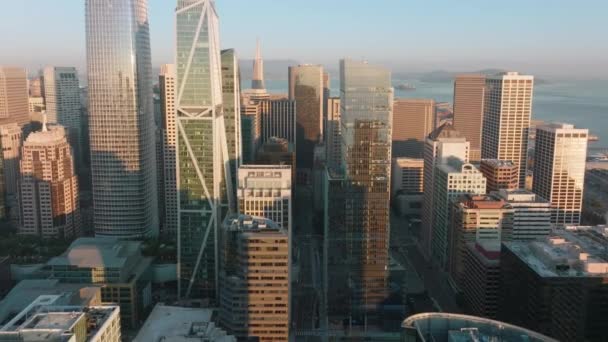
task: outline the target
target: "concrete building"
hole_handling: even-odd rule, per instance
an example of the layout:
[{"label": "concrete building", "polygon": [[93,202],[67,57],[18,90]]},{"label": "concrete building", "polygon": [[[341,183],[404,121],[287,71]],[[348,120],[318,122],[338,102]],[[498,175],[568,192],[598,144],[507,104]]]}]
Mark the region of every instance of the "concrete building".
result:
[{"label": "concrete building", "polygon": [[510,190],[515,190],[519,188],[519,177],[518,179],[519,169],[512,161],[506,161],[494,159],[482,159],[480,165],[480,171],[483,173],[487,180],[487,193],[503,189]]},{"label": "concrete building", "polygon": [[162,232],[164,236],[169,236],[175,239],[177,235],[177,220],[178,222],[177,203],[178,198],[177,191],[176,168],[176,141],[177,137],[176,122],[176,69],[174,64],[165,64],[161,66],[159,78],[160,101],[162,117],[162,122],[161,131],[163,143],[162,144],[163,184],[164,194],[158,194],[163,197],[164,209],[164,217],[165,221],[163,225],[165,232]]},{"label": "concrete building", "polygon": [[484,104],[486,80],[486,76],[482,74],[462,74],[456,76],[454,82],[453,122],[454,126],[470,143],[470,160],[475,162],[481,160],[481,146],[484,111]]},{"label": "concrete building", "polygon": [[95,234],[101,236],[135,239],[158,235],[157,189],[155,136],[148,12],[146,0],[111,0],[103,2],[95,0],[85,0],[85,11],[88,88],[88,104],[92,186]]},{"label": "concrete building", "polygon": [[81,109],[78,74],[76,68],[72,67],[46,67],[44,70],[44,86],[45,102],[47,119],[49,123],[56,123],[65,127],[69,142],[74,152],[76,166],[81,166],[83,159],[81,147],[83,143],[81,116]]},{"label": "concrete building", "polygon": [[539,196],[527,190],[501,190],[492,194],[508,202],[509,206],[514,209],[513,218],[513,225],[510,227],[503,227],[502,236],[502,241],[525,241],[542,239],[549,235],[552,229],[551,218],[551,207],[550,203]]},{"label": "concrete building", "polygon": [[327,116],[325,128],[327,162],[328,166],[335,169],[340,167],[342,158],[341,147],[341,141],[340,98],[333,98],[328,98],[326,108],[327,106]]},{"label": "concrete building", "polygon": [[457,198],[464,194],[481,195],[485,194],[486,184],[485,178],[472,164],[464,163],[460,161],[452,161],[450,162],[436,166],[434,185],[432,189],[426,189],[433,192],[433,205],[432,210],[434,219],[433,220],[431,250],[431,256],[434,262],[441,267],[448,269],[450,237],[449,229],[450,225],[450,214],[452,202]]},{"label": "concrete building", "polygon": [[[177,117],[177,149],[178,233],[179,298],[204,298],[215,304],[218,298],[218,256],[217,239],[222,222],[229,209],[235,207],[232,168],[224,167],[237,157],[231,155],[229,145],[235,142],[236,126],[226,123],[231,117],[222,115],[222,106],[233,106],[223,103],[224,98],[222,90],[223,79],[221,59],[219,35],[219,23],[214,0],[180,0],[177,4],[176,13],[177,97],[176,101]],[[227,131],[230,126],[234,131]]]},{"label": "concrete building", "polygon": [[425,140],[428,136],[435,128],[436,114],[435,101],[431,99],[397,99],[394,104],[392,146],[392,157],[423,158]]},{"label": "concrete building", "polygon": [[390,224],[389,223],[390,206],[391,148],[391,133],[393,102],[393,91],[390,80],[390,72],[384,68],[352,60],[341,60],[340,65],[341,93],[341,127],[343,156],[340,173],[333,177],[342,194],[335,193],[332,185],[330,204],[332,209],[327,209],[326,229],[330,245],[326,247],[333,252],[326,262],[327,283],[338,289],[342,289],[341,293],[329,295],[327,308],[336,314],[345,317],[352,315],[361,317],[376,310],[386,297],[388,289],[387,274]]},{"label": "concrete building", "polygon": [[282,138],[297,146],[296,139],[296,106],[297,104],[295,100],[281,99],[260,100],[261,112],[261,136],[260,143],[264,143],[273,137]]},{"label": "concrete building", "polygon": [[20,163],[22,140],[22,136],[23,132],[17,123],[5,123],[0,125],[0,146],[2,147],[3,167],[3,174],[8,208],[9,207],[17,207],[17,198],[19,190],[18,183],[20,176]]},{"label": "concrete building", "polygon": [[28,104],[29,108],[30,118],[31,119],[33,113],[41,113],[46,110],[45,99],[46,98],[40,97],[31,97],[31,95],[28,99]]},{"label": "concrete building", "polygon": [[220,278],[222,284],[220,304],[220,322],[230,333],[241,339],[254,339],[258,341],[289,341],[290,311],[290,246],[288,232],[278,224],[269,219],[244,215],[237,215],[226,218],[222,235],[222,262]]},{"label": "concrete building", "polygon": [[263,217],[271,220],[287,231],[292,236],[293,231],[292,227],[293,223],[292,212],[292,170],[290,165],[247,165],[239,168],[238,173],[238,186],[237,190],[238,210],[239,214]]},{"label": "concrete building", "polygon": [[468,194],[456,199],[451,206],[450,225],[448,234],[449,238],[449,266],[450,276],[458,288],[462,286],[464,276],[466,275],[465,260],[467,253],[467,243],[477,243],[484,246],[485,250],[493,246],[493,250],[500,250],[501,236],[502,229],[510,229],[513,223],[513,211],[505,200],[485,195],[472,195]]},{"label": "concrete building", "polygon": [[392,183],[391,192],[394,197],[398,192],[411,193],[422,193],[424,188],[423,186],[424,170],[424,159],[404,158],[393,158],[392,169]]},{"label": "concrete building", "polygon": [[125,241],[114,238],[79,238],[72,243],[66,252],[59,256],[51,259],[43,266],[38,275],[41,278],[57,279],[63,283],[89,284],[101,287],[101,304],[119,304],[122,324],[128,327],[135,327],[143,319],[145,310],[151,305],[152,298],[149,271],[152,262],[152,258],[143,257],[141,253],[142,242]]},{"label": "concrete building", "polygon": [[461,291],[466,310],[471,314],[482,317],[491,318],[496,318],[499,306],[500,284],[500,243],[485,243],[479,241],[466,243],[463,266],[464,272],[461,279],[460,286]]},{"label": "concrete building", "polygon": [[30,122],[29,115],[28,90],[26,70],[22,68],[16,67],[0,66],[0,124],[11,123],[16,123],[22,128]]},{"label": "concrete building", "polygon": [[296,101],[297,105],[296,118],[296,147],[297,173],[302,175],[302,177],[298,176],[298,184],[310,184],[312,180],[312,170],[314,163],[314,148],[316,144],[322,142],[324,130],[323,125],[325,93],[324,92],[324,74],[322,65],[300,65],[289,67],[288,71],[289,83],[289,99]]},{"label": "concrete building", "polygon": [[480,317],[449,313],[423,313],[408,317],[402,324],[402,334],[401,341],[406,342],[464,342],[487,341],[558,342],[556,340],[527,329],[507,323]]},{"label": "concrete building", "polygon": [[469,159],[469,144],[463,136],[449,124],[444,124],[429,135],[425,141],[424,160],[424,171],[423,188],[428,190],[423,195],[421,239],[424,251],[429,258],[431,254],[431,244],[435,217],[434,216],[434,187],[436,166],[444,164],[451,160],[461,161],[467,163]]},{"label": "concrete building", "polygon": [[262,135],[262,127],[261,104],[257,101],[252,100],[242,95],[241,106],[241,127],[242,149],[242,160],[243,164],[250,164],[255,163],[256,153],[261,143]]},{"label": "concrete building", "polygon": [[587,129],[578,129],[568,124],[554,124],[536,127],[533,192],[551,202],[552,208],[552,223],[558,225],[575,225],[580,224],[583,201],[583,195],[585,180],[587,145],[589,133]]},{"label": "concrete building", "polygon": [[227,334],[224,330],[217,326],[212,320],[215,311],[211,309],[201,308],[189,308],[157,304],[152,311],[138,333],[133,342],[149,342],[153,341],[176,342],[198,342],[202,341],[217,342],[237,342],[235,337]]},{"label": "concrete building", "polygon": [[484,108],[484,119],[481,152],[481,158],[488,159],[511,160],[518,168],[519,188],[524,188],[527,168],[528,139],[532,108],[533,81],[535,77],[526,75],[520,75],[516,72],[509,72],[487,77],[486,82]]},{"label": "concrete building", "polygon": [[4,341],[27,342],[33,341],[40,342],[121,342],[121,331],[120,308],[114,305],[100,306],[59,306],[49,305],[57,296],[41,296],[9,322],[0,328],[0,340]]},{"label": "concrete building", "polygon": [[80,236],[81,230],[78,178],[75,172],[75,163],[72,149],[69,143],[64,127],[58,125],[47,127],[45,122],[41,131],[30,134],[23,145],[21,156],[19,190],[20,225],[18,230],[19,234],[37,236],[45,238],[57,238],[70,239]]},{"label": "concrete building", "polygon": [[608,324],[606,300],[608,296],[608,260],[606,254],[606,245],[608,245],[608,234],[605,227],[573,227],[566,230],[556,230],[552,236],[544,240],[531,242],[504,242],[501,254],[501,296],[499,316],[503,320],[535,330],[562,341],[605,341],[608,337],[608,332],[605,328]]}]

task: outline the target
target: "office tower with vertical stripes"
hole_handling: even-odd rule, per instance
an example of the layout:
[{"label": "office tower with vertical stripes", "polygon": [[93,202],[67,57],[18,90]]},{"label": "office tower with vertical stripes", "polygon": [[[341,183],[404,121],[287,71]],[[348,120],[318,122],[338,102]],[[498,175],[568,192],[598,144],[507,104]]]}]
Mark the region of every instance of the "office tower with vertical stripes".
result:
[{"label": "office tower with vertical stripes", "polygon": [[483,123],[484,111],[484,104],[486,80],[486,76],[482,74],[463,74],[455,76],[454,85],[453,112],[454,117],[453,120],[454,127],[470,142],[470,161],[479,161],[481,157],[481,144]]},{"label": "office tower with vertical stripes", "polygon": [[164,209],[164,232],[160,232],[165,236],[169,236],[173,239],[177,239],[177,196],[176,173],[176,109],[175,105],[176,93],[176,72],[174,64],[166,64],[161,66],[159,78],[159,86],[162,118],[161,125],[163,167],[163,171]]},{"label": "office tower with vertical stripes", "polygon": [[516,72],[509,72],[486,78],[482,143],[481,152],[483,159],[511,160],[518,168],[519,187],[524,189],[525,183],[527,166],[528,138],[532,108],[532,99],[534,76],[521,75]]},{"label": "office tower with vertical stripes", "polygon": [[[178,208],[178,294],[180,298],[203,298],[217,304],[218,260],[218,234],[222,221],[235,202],[230,163],[231,157],[228,141],[235,142],[234,132],[228,132],[223,107],[224,95],[222,91],[222,61],[219,46],[219,23],[214,1],[208,0],[178,0],[175,14],[176,24],[176,70],[177,74],[176,101],[176,149]],[[227,71],[223,76],[238,74],[233,70]],[[225,54],[226,60],[232,59]]]},{"label": "office tower with vertical stripes", "polygon": [[158,235],[158,216],[155,131],[153,111],[151,65],[148,12],[146,0],[86,0],[85,5],[89,103],[89,123],[94,211],[95,236],[137,239]]}]

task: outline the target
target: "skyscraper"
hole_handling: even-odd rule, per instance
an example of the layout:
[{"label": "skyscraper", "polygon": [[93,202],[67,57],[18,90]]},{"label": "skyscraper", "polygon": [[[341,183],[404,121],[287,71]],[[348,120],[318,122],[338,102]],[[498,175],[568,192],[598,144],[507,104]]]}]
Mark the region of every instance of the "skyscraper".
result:
[{"label": "skyscraper", "polygon": [[234,142],[234,132],[228,132],[223,109],[222,70],[219,42],[218,19],[213,0],[178,0],[176,11],[176,41],[177,97],[176,102],[177,152],[178,232],[178,285],[180,298],[206,298],[213,302],[217,300],[218,262],[217,240],[219,228],[230,207],[235,206],[230,162],[231,158],[228,141]]},{"label": "skyscraper", "polygon": [[176,238],[177,230],[177,202],[178,198],[177,194],[176,173],[176,105],[175,101],[176,97],[176,72],[174,64],[166,64],[161,66],[159,81],[161,108],[162,117],[163,117],[161,129],[163,142],[163,178],[164,198],[163,202],[165,211],[164,216],[165,220],[164,227],[166,235]]},{"label": "skyscraper", "polygon": [[578,129],[568,124],[554,124],[536,127],[533,191],[550,202],[553,208],[552,217],[552,223],[559,225],[579,225],[581,218],[586,163],[587,145],[589,133],[587,129]]},{"label": "skyscraper", "polygon": [[488,77],[486,81],[484,108],[483,131],[481,153],[483,159],[490,159],[511,160],[518,168],[519,188],[524,188],[526,175],[527,163],[528,136],[532,110],[533,76],[520,75],[516,72],[508,72],[499,75]]},{"label": "skyscraper", "polygon": [[486,76],[481,74],[462,74],[456,76],[454,83],[454,98],[453,102],[454,126],[471,144],[470,157],[470,161],[479,161],[481,157],[481,144],[483,123],[484,111],[484,100],[485,94]]},{"label": "skyscraper", "polygon": [[[345,196],[335,201],[342,203],[333,203],[328,234],[337,239],[330,239],[328,248],[331,252],[327,264],[328,283],[342,290],[339,295],[329,297],[329,308],[336,309],[335,305],[343,307],[345,301],[351,303],[343,314],[359,314],[374,310],[387,296],[387,274],[389,238],[391,131],[393,104],[393,90],[391,86],[390,72],[384,68],[370,65],[365,62],[342,60],[340,64],[341,94],[342,149],[344,157],[342,162],[343,180],[335,184],[342,187]],[[336,218],[339,213],[342,217]]]},{"label": "skyscraper", "polygon": [[341,150],[341,141],[340,102],[340,98],[328,98],[326,108],[327,106],[326,131],[326,152],[328,165],[332,168],[338,168],[341,164],[342,155]]},{"label": "skyscraper", "polygon": [[27,78],[25,69],[14,67],[0,66],[0,123],[16,122],[21,128],[29,122],[29,114],[28,93]]},{"label": "skyscraper", "polygon": [[445,124],[432,132],[425,141],[424,160],[424,171],[423,188],[426,190],[423,196],[421,240],[423,245],[423,249],[430,257],[431,249],[432,235],[435,217],[434,214],[434,187],[436,168],[439,165],[444,164],[451,160],[461,161],[468,164],[469,152],[469,144],[459,131],[455,130],[452,125]]},{"label": "skyscraper", "polygon": [[78,74],[75,68],[71,67],[46,67],[44,70],[44,89],[46,108],[46,113],[49,123],[56,123],[63,126],[67,131],[69,141],[74,151],[75,161],[78,168],[82,164],[82,153],[81,146],[82,142],[81,125],[81,110],[79,84]]},{"label": "skyscraper", "polygon": [[95,235],[130,239],[158,235],[158,228],[155,129],[154,125],[148,15],[146,0],[87,0],[85,4],[88,77],[89,125],[94,211]]},{"label": "skyscraper", "polygon": [[323,140],[323,123],[324,101],[325,96],[324,89],[323,67],[319,65],[301,65],[289,67],[289,99],[296,101],[297,108],[296,115],[296,163],[299,176],[298,183],[307,184],[312,181],[311,174],[314,162],[314,149],[315,145]]},{"label": "skyscraper", "polygon": [[264,67],[263,60],[261,54],[261,50],[260,41],[258,40],[256,44],[256,53],[253,66],[252,89],[266,92],[266,89],[264,79]]},{"label": "skyscraper", "polygon": [[449,242],[450,212],[452,203],[455,199],[464,194],[481,195],[485,194],[486,186],[486,182],[485,178],[472,164],[464,163],[460,160],[450,160],[446,163],[437,165],[435,172],[435,178],[432,189],[425,189],[433,192],[433,205],[432,210],[433,220],[433,224],[431,232],[430,254],[436,264],[444,268],[448,268],[449,254]]},{"label": "skyscraper", "polygon": [[242,339],[264,341],[288,341],[290,321],[290,291],[289,238],[285,228],[269,219],[247,215],[231,215],[225,220],[221,238],[221,279],[219,321],[229,332]]},{"label": "skyscraper", "polygon": [[20,177],[20,161],[23,132],[21,128],[18,124],[13,122],[14,123],[8,123],[0,124],[0,146],[2,147],[3,163],[3,173],[7,203],[7,207],[16,207],[16,201],[18,194],[18,181]]},{"label": "skyscraper", "polygon": [[241,119],[242,163],[245,164],[250,164],[254,162],[256,157],[256,152],[261,142],[262,128],[261,106],[259,102],[251,100],[243,95],[241,103]]},{"label": "skyscraper", "polygon": [[[242,161],[241,127],[240,116],[241,107],[240,82],[240,74],[237,55],[234,49],[221,50],[222,82],[223,106],[224,125],[225,125],[229,169],[231,178],[229,187],[233,192],[230,197],[235,198],[237,170]],[[236,213],[236,207],[232,206],[231,210]],[[235,205],[235,201],[231,204]]]},{"label": "skyscraper", "polygon": [[296,109],[297,103],[295,100],[281,99],[260,100],[261,112],[261,142],[262,144],[268,141],[273,137],[286,139],[291,143],[296,144],[296,119]]},{"label": "skyscraper", "polygon": [[69,239],[79,236],[81,223],[80,218],[78,183],[72,150],[68,142],[65,130],[62,126],[50,126],[48,130],[45,122],[42,131],[31,133],[23,145],[21,163],[21,176],[19,184],[20,223],[19,234],[39,236],[45,238],[62,238]]},{"label": "skyscraper", "polygon": [[424,153],[424,144],[426,137],[435,129],[435,120],[436,116],[435,101],[431,99],[396,99],[394,105],[392,147],[392,157],[422,158]]}]

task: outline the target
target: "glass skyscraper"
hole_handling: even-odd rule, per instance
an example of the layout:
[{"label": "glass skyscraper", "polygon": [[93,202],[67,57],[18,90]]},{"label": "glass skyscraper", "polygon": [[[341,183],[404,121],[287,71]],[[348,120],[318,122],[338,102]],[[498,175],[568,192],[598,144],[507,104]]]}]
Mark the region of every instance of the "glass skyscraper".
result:
[{"label": "glass skyscraper", "polygon": [[328,308],[330,315],[359,315],[373,310],[387,297],[387,277],[389,238],[389,233],[391,146],[391,129],[393,105],[393,93],[389,70],[362,62],[343,60],[340,65],[341,89],[341,122],[343,159],[340,180],[334,184],[337,198],[332,198],[326,233],[328,237],[327,282],[332,285],[328,290]]},{"label": "glass skyscraper", "polygon": [[[178,230],[178,277],[180,298],[206,298],[214,302],[217,295],[218,263],[217,241],[219,228],[230,207],[235,205],[230,162],[235,156],[230,156],[237,151],[228,145],[236,142],[235,124],[225,122],[229,119],[235,120],[233,112],[224,116],[222,85],[222,68],[219,44],[218,19],[213,0],[178,0],[176,14],[177,121],[177,156]],[[230,68],[234,68],[234,58],[229,58],[227,51],[224,56],[226,61],[231,63]],[[226,70],[225,75],[237,76],[239,72]],[[236,103],[232,103],[227,107],[232,111],[236,110]],[[233,132],[227,132],[228,126]]]},{"label": "glass skyscraper", "polygon": [[158,225],[155,145],[148,13],[146,0],[85,0],[89,101],[89,122],[94,210],[95,235],[130,239],[158,235]]}]

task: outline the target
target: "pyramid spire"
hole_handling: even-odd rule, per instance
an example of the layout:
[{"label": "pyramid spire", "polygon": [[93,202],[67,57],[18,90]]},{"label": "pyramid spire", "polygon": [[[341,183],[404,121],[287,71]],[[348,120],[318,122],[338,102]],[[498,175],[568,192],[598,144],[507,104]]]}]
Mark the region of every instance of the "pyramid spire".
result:
[{"label": "pyramid spire", "polygon": [[256,89],[265,90],[264,78],[264,74],[263,61],[261,54],[261,50],[260,41],[258,38],[256,45],[256,53],[253,65],[252,89]]}]

